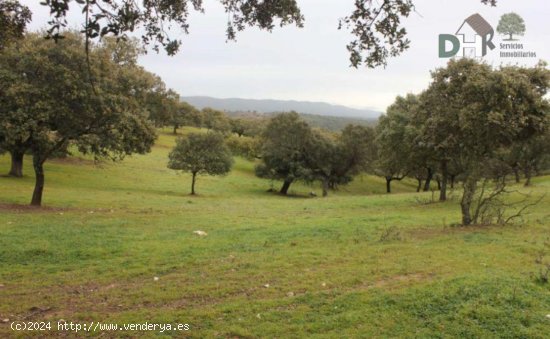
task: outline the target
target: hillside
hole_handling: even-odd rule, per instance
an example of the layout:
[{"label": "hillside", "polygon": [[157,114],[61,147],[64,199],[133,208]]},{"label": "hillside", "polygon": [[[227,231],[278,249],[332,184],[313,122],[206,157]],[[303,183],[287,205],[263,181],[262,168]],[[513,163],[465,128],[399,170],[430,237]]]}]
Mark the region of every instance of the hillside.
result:
[{"label": "hillside", "polygon": [[356,125],[367,126],[375,126],[378,120],[372,119],[365,119],[346,117],[327,116],[308,114],[300,114],[301,118],[313,127],[321,128],[336,132],[341,130],[350,124]]},{"label": "hillside", "polygon": [[[299,113],[300,117],[312,127],[322,128],[331,131],[336,132],[340,131],[350,124],[365,126],[374,126],[377,124],[377,120],[371,119],[365,119],[345,117],[327,116]],[[268,113],[262,114],[251,112],[239,112],[229,111],[225,113],[230,117],[246,117],[252,118],[265,117],[270,117],[278,113]]]},{"label": "hillside", "polygon": [[[47,161],[44,209],[27,208],[33,185],[31,157],[26,156],[23,179],[0,176],[0,337],[12,336],[9,321],[51,321],[54,327],[59,319],[78,322],[190,324],[189,332],[128,331],[84,333],[109,337],[164,336],[199,338],[209,337],[244,338],[271,337],[442,337],[487,338],[501,332],[510,337],[545,338],[549,329],[550,285],[535,281],[540,269],[537,258],[550,250],[543,245],[550,233],[549,196],[531,211],[522,227],[452,227],[460,218],[458,192],[452,193],[448,202],[427,204],[432,194],[414,192],[414,181],[395,182],[393,194],[384,194],[384,179],[366,175],[324,198],[308,198],[309,191],[319,191],[318,186],[292,185],[293,196],[283,197],[266,191],[281,183],[255,178],[253,162],[237,158],[233,171],[226,177],[199,177],[197,184],[198,197],[189,197],[190,176],[166,169],[167,155],[176,140],[168,131],[162,133],[151,154],[128,157],[123,162],[94,164],[89,158],[77,157]],[[531,189],[513,188],[539,195],[549,191],[550,177],[538,177]],[[0,171],[7,172],[9,156],[0,155]],[[60,331],[42,332],[39,337],[60,336]],[[209,234],[202,238],[193,233],[198,229]],[[67,331],[63,336],[78,336]]]},{"label": "hillside", "polygon": [[231,98],[223,99],[204,96],[185,96],[180,98],[200,109],[208,107],[226,111],[268,113],[290,111],[295,111],[299,113],[327,116],[340,117],[347,117],[374,120],[382,113],[377,111],[368,109],[358,109],[321,102],[294,101],[282,100],[267,100],[249,99]]}]

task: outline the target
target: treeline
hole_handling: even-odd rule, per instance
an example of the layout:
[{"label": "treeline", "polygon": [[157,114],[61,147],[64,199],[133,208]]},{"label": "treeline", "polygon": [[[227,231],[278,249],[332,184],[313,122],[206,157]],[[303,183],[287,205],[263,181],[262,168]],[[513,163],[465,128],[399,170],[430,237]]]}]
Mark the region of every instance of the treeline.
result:
[{"label": "treeline", "polygon": [[[332,116],[318,115],[314,114],[298,113],[301,119],[308,123],[308,124],[314,128],[319,128],[334,132],[339,132],[349,125],[371,126],[375,126],[377,121],[375,118],[370,118],[366,119],[349,117]],[[231,118],[243,118],[248,120],[253,119],[267,119],[283,112],[263,113],[258,113],[254,111],[224,111]]]},{"label": "treeline", "polygon": [[440,176],[440,200],[445,200],[448,185],[460,180],[463,184],[463,193],[461,201],[462,223],[466,225],[477,221],[478,213],[471,214],[479,182],[485,179],[503,183],[507,176],[512,175],[519,181],[519,173],[523,172],[528,186],[532,175],[548,168],[550,148],[549,118],[550,104],[545,98],[550,80],[550,73],[543,62],[532,68],[509,66],[495,68],[471,59],[450,60],[447,67],[432,71],[432,82],[426,90],[419,94],[398,98],[381,119],[377,128],[377,137],[379,148],[379,171],[389,181],[407,176],[417,178],[420,187],[423,179],[428,186],[435,174]]},{"label": "treeline", "polygon": [[287,194],[291,185],[297,181],[309,183],[320,182],[325,197],[329,190],[348,183],[359,173],[372,173],[386,178],[387,193],[391,193],[391,181],[412,178],[418,181],[417,190],[429,191],[436,181],[440,201],[446,201],[448,188],[460,182],[463,188],[460,205],[463,225],[477,223],[490,205],[485,192],[487,182],[492,182],[497,187],[489,193],[490,197],[503,193],[507,177],[512,176],[518,183],[522,173],[528,186],[532,176],[549,168],[550,156],[549,101],[545,98],[550,80],[550,73],[543,62],[532,68],[509,66],[495,68],[471,59],[451,60],[446,67],[434,70],[429,87],[417,95],[411,94],[397,99],[380,118],[376,128],[350,125],[339,134],[310,127],[297,113],[284,113],[271,118],[260,134],[253,138],[229,138],[226,143],[234,153],[257,159],[256,176],[281,181],[280,194]]},{"label": "treeline", "polygon": [[532,176],[548,169],[550,160],[549,103],[545,97],[550,76],[545,63],[529,68],[511,66],[494,69],[487,65],[470,59],[450,61],[447,67],[433,71],[431,85],[423,93],[399,96],[380,118],[376,127],[349,125],[339,133],[313,128],[296,113],[284,113],[271,118],[260,133],[253,134],[255,142],[245,138],[240,146],[230,137],[228,143],[236,154],[263,160],[256,170],[258,176],[285,181],[280,193],[287,193],[287,186],[298,180],[308,182],[321,181],[325,187],[334,187],[349,182],[354,174],[365,172],[384,177],[387,185],[387,193],[391,193],[391,182],[409,177],[417,181],[417,191],[430,191],[436,182],[440,201],[446,200],[448,188],[469,178],[473,180],[511,176],[519,183],[521,175],[528,186]]},{"label": "treeline", "polygon": [[550,73],[543,62],[532,68],[509,66],[496,69],[471,59],[451,60],[447,67],[434,70],[429,88],[417,95],[410,94],[397,99],[380,118],[375,130],[366,127],[350,126],[339,135],[332,136],[313,130],[291,113],[273,118],[262,135],[260,158],[262,162],[256,171],[259,176],[283,181],[280,193],[286,193],[290,184],[297,180],[322,182],[323,190],[349,182],[355,173],[368,172],[384,177],[387,184],[387,193],[391,192],[391,182],[408,177],[416,179],[418,183],[417,191],[430,189],[434,180],[438,182],[439,200],[446,201],[448,185],[453,187],[458,180],[462,183],[463,193],[461,201],[462,223],[467,225],[478,221],[478,214],[471,215],[479,181],[486,180],[504,182],[510,174],[519,182],[521,172],[525,178],[525,184],[529,185],[532,175],[549,168],[550,153],[549,112],[550,105],[545,97],[550,79]]}]

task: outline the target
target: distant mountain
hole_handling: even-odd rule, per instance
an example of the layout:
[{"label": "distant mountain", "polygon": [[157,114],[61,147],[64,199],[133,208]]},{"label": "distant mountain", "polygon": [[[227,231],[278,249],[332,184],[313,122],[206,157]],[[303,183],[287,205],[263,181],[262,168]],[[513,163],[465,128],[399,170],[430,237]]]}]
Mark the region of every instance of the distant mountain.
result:
[{"label": "distant mountain", "polygon": [[288,111],[295,111],[299,113],[327,116],[348,117],[372,120],[377,118],[382,112],[366,109],[356,109],[340,105],[334,105],[322,102],[313,102],[288,100],[273,100],[269,99],[265,100],[231,98],[223,99],[204,96],[189,96],[180,98],[187,102],[200,109],[207,107],[226,111],[241,112],[254,111],[260,113],[268,113]]}]

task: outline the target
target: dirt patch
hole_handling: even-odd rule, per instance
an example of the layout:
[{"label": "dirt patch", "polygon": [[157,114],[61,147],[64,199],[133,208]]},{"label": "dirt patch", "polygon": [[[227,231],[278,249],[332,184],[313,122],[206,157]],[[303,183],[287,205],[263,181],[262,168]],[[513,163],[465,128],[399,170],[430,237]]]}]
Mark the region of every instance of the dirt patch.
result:
[{"label": "dirt patch", "polygon": [[393,276],[388,278],[376,281],[372,283],[367,284],[362,287],[369,289],[374,288],[393,287],[391,286],[406,285],[421,282],[428,282],[433,280],[436,274],[433,273],[413,273],[407,274]]},{"label": "dirt patch", "polygon": [[172,149],[174,146],[162,144],[156,144],[152,147],[163,149]]},{"label": "dirt patch", "polygon": [[51,212],[61,212],[70,210],[70,208],[44,206],[40,207],[28,205],[14,204],[0,203],[0,212],[7,211],[7,212],[30,213],[34,212],[38,213]]},{"label": "dirt patch", "polygon": [[474,225],[476,226],[452,227],[434,227],[418,228],[405,231],[408,239],[425,240],[437,237],[444,236],[462,234],[466,234],[480,232],[491,232],[497,230],[502,230],[502,226],[490,225],[492,226],[482,226]]},{"label": "dirt patch", "polygon": [[84,159],[77,157],[65,157],[61,158],[53,158],[49,160],[49,162],[59,164],[83,165],[85,165],[100,166],[102,162],[97,162],[93,160],[88,159]]},{"label": "dirt patch", "polygon": [[[63,212],[78,212],[90,214],[95,214],[93,213],[102,214],[113,213],[116,211],[114,209],[106,208],[93,208],[71,207],[65,207],[43,206],[38,207],[29,205],[18,204],[0,203],[0,212],[32,213],[49,213],[47,212],[63,214]],[[124,208],[116,210],[125,210]]]}]

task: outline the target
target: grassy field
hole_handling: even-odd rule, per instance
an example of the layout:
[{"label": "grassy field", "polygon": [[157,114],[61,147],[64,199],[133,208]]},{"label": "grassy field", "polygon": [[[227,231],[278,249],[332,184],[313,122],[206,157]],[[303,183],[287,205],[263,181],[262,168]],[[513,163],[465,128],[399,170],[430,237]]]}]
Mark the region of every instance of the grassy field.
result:
[{"label": "grassy field", "polygon": [[[456,191],[447,203],[423,204],[432,193],[414,193],[414,182],[394,183],[395,194],[386,195],[383,179],[365,176],[326,198],[308,198],[306,193],[319,188],[296,185],[290,189],[298,196],[283,197],[266,192],[272,183],[254,177],[252,163],[238,158],[231,174],[224,178],[200,177],[197,183],[198,197],[189,197],[190,177],[166,168],[167,155],[174,142],[173,136],[162,134],[151,154],[126,158],[123,162],[98,164],[77,157],[47,162],[44,208],[38,211],[21,206],[30,202],[33,180],[30,158],[26,158],[24,179],[0,177],[0,337],[23,336],[30,332],[11,332],[9,324],[13,320],[124,323],[189,323],[189,332],[96,332],[79,334],[113,337],[160,336],[218,337],[320,337],[324,338],[379,337],[549,338],[550,323],[550,286],[534,279],[540,267],[535,260],[545,251],[550,258],[550,227],[549,196],[531,211],[524,225],[500,227],[452,227],[460,219]],[[550,177],[538,177],[527,191],[539,194],[550,191]],[[9,158],[0,156],[0,171],[8,172]],[[58,336],[60,331],[40,332],[39,336]],[[205,238],[192,234],[196,229],[209,233]]]}]

